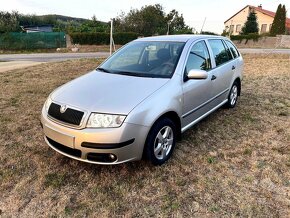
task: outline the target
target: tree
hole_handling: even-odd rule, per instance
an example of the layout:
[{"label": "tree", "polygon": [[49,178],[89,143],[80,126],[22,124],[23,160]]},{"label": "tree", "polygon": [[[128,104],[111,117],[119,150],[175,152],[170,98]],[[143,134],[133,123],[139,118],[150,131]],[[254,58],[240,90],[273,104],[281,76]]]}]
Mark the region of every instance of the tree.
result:
[{"label": "tree", "polygon": [[247,20],[244,25],[242,29],[242,33],[245,35],[247,35],[251,33],[258,33],[259,31],[257,20],[257,17],[255,12],[250,12],[249,17],[248,15]]},{"label": "tree", "polygon": [[14,11],[11,13],[4,11],[0,11],[0,33],[11,32],[16,32],[20,30],[19,23],[19,15],[17,11]]},{"label": "tree", "polygon": [[158,34],[161,30],[161,32],[165,32],[166,21],[165,20],[165,14],[161,5],[159,4],[155,4],[157,5],[151,5],[142,7],[140,10],[136,9],[131,9],[130,11],[125,18],[125,24],[128,26],[124,29],[129,32],[134,32],[147,36]]},{"label": "tree", "polygon": [[169,26],[169,34],[181,34],[192,33],[192,28],[191,28],[185,24],[184,17],[183,19],[183,14],[179,15],[179,12],[175,10],[173,10],[168,13],[165,18]]},{"label": "tree", "polygon": [[169,25],[169,33],[172,34],[188,33],[192,33],[192,29],[185,24],[184,20],[183,15],[179,15],[178,11],[173,10],[166,15],[163,8],[160,4],[153,5],[143,6],[140,10],[136,9],[131,9],[127,15],[123,12],[119,16],[114,19],[114,26],[117,32],[134,32],[140,35],[146,36],[166,34]]},{"label": "tree", "polygon": [[276,12],[273,22],[270,32],[271,35],[276,36],[278,34],[285,34],[286,28],[286,9],[284,4],[283,7],[280,3],[279,5]]}]

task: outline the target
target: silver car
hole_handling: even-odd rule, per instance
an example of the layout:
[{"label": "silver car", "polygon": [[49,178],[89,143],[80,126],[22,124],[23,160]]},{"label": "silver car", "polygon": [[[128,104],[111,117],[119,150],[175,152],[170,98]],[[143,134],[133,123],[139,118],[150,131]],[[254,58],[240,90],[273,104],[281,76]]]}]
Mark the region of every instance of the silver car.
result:
[{"label": "silver car", "polygon": [[242,56],[232,42],[227,38],[215,36],[183,35],[176,36],[161,36],[138,39],[129,43],[120,49],[105,61],[95,70],[63,85],[52,92],[46,101],[42,110],[41,121],[45,136],[46,143],[57,152],[74,159],[90,163],[101,164],[116,164],[145,158],[155,165],[161,165],[169,159],[181,134],[205,117],[223,105],[234,108],[241,91],[241,85],[243,66]]}]

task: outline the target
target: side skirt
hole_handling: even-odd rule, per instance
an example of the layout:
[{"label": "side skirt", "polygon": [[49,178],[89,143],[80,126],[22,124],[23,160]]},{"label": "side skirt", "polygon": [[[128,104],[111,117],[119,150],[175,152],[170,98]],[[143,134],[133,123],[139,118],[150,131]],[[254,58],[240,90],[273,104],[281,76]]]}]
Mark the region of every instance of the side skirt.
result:
[{"label": "side skirt", "polygon": [[194,125],[207,116],[219,108],[227,102],[228,101],[227,99],[225,100],[215,107],[209,111],[198,118],[196,119],[192,122],[181,129],[182,134],[184,132]]}]

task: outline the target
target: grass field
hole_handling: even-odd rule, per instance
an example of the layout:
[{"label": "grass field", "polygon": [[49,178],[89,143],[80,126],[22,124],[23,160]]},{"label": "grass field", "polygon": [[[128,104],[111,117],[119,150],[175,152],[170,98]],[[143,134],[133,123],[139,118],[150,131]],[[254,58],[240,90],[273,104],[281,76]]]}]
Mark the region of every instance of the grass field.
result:
[{"label": "grass field", "polygon": [[178,143],[172,158],[168,163],[160,167],[154,167],[144,161],[111,166],[92,165],[69,159],[55,152],[45,144],[39,122],[40,112],[45,99],[52,90],[64,83],[87,72],[97,66],[96,60],[80,60],[43,64],[33,67],[0,73],[0,124],[0,217],[68,217],[72,216],[81,217],[116,217],[120,216],[133,217],[139,216],[182,217],[289,217],[290,210],[290,56],[272,55],[268,56],[258,55],[245,55],[245,70],[241,97],[236,108],[232,110],[224,109],[219,110],[183,134],[183,139]]}]

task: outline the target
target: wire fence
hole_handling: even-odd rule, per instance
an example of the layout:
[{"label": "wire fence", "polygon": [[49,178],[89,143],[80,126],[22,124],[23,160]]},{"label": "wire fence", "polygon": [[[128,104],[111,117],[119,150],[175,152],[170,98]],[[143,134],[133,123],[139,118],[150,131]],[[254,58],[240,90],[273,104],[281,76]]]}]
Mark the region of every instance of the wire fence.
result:
[{"label": "wire fence", "polygon": [[66,47],[66,42],[65,33],[63,32],[37,32],[35,33],[8,33],[0,34],[0,49],[7,50],[14,50],[35,49],[42,49],[57,48]]}]

